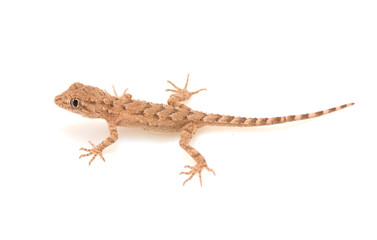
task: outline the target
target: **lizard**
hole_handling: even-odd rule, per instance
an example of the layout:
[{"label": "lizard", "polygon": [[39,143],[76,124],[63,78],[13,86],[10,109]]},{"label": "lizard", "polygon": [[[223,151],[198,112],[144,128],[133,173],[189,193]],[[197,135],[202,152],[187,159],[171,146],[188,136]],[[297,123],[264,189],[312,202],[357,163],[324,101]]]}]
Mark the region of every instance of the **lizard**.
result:
[{"label": "lizard", "polygon": [[290,115],[279,117],[262,118],[244,117],[207,113],[194,110],[182,103],[193,95],[207,89],[204,88],[191,92],[187,90],[190,74],[188,74],[184,88],[180,88],[170,81],[167,82],[175,88],[165,90],[172,92],[166,104],[154,103],[141,100],[133,99],[131,94],[127,93],[127,88],[122,95],[118,96],[113,85],[114,96],[105,91],[95,87],[76,82],[71,85],[68,89],[61,94],[56,96],[54,100],[56,105],[71,112],[76,113],[88,118],[99,118],[103,119],[107,122],[110,135],[100,143],[96,145],[89,141],[92,149],[82,148],[79,149],[86,152],[80,155],[79,158],[91,156],[89,166],[98,155],[104,162],[103,150],[113,144],[118,138],[117,127],[140,127],[148,130],[168,132],[180,132],[179,146],[187,152],[196,163],[194,166],[187,165],[183,167],[189,169],[180,173],[188,175],[188,178],[183,182],[183,186],[197,174],[201,185],[202,185],[202,172],[204,168],[215,175],[215,171],[208,167],[207,163],[203,155],[190,145],[190,141],[198,129],[205,126],[246,127],[252,127],[277,124],[314,118],[348,107],[355,103],[350,103],[317,112],[295,115]]}]

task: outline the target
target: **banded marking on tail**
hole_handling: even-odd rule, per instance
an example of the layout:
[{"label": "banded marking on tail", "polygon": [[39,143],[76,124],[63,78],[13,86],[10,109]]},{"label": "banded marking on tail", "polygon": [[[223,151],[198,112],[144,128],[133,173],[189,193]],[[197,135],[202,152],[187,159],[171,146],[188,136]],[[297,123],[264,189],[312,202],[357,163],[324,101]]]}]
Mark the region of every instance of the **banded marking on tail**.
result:
[{"label": "banded marking on tail", "polygon": [[279,117],[263,118],[251,118],[230,116],[226,115],[212,114],[205,114],[207,115],[201,120],[208,125],[215,126],[224,126],[245,127],[262,126],[267,125],[271,125],[289,122],[308,119],[314,118],[343,109],[344,108],[354,105],[354,103],[345,104],[340,106],[312,113],[301,114],[297,115],[292,115]]}]

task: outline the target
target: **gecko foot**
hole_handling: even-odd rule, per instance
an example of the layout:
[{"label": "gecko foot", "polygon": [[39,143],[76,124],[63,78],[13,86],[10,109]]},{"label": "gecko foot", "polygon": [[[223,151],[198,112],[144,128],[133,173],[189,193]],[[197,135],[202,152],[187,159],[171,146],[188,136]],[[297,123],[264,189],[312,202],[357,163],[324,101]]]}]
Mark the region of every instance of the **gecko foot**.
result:
[{"label": "gecko foot", "polygon": [[183,182],[183,186],[184,186],[186,182],[190,181],[194,176],[196,174],[198,174],[200,182],[201,187],[202,185],[202,178],[201,173],[203,169],[205,169],[210,172],[211,172],[215,175],[216,175],[213,169],[212,169],[208,167],[206,162],[204,161],[203,163],[197,164],[193,166],[188,166],[190,165],[183,166],[186,168],[192,169],[191,170],[187,172],[183,172],[179,173],[182,174],[191,175]]},{"label": "gecko foot", "polygon": [[189,75],[188,73],[186,83],[183,89],[180,88],[175,85],[175,84],[168,80],[168,84],[169,83],[176,89],[166,89],[166,91],[170,91],[176,93],[171,96],[173,96],[179,98],[180,101],[183,101],[188,99],[193,95],[198,93],[201,91],[206,90],[208,89],[203,88],[193,92],[189,92],[187,89],[189,78],[190,73]]},{"label": "gecko foot", "polygon": [[105,162],[105,160],[102,154],[102,150],[98,149],[98,147],[94,145],[90,140],[89,142],[92,146],[94,148],[90,149],[82,148],[79,149],[87,152],[88,152],[87,154],[83,154],[79,156],[79,158],[86,157],[92,155],[93,155],[93,156],[89,162],[89,166],[90,166],[92,161],[98,156],[100,156],[103,161]]}]

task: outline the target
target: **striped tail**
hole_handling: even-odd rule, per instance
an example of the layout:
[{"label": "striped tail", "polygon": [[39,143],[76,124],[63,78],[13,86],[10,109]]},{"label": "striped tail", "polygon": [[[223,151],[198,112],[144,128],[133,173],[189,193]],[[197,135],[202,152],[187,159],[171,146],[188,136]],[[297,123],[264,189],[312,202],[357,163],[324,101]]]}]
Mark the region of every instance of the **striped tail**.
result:
[{"label": "striped tail", "polygon": [[289,122],[301,120],[309,119],[321,116],[326,114],[331,113],[350,106],[354,105],[354,103],[345,104],[340,106],[317,112],[297,115],[293,115],[280,117],[264,118],[255,118],[237,117],[225,115],[211,114],[207,114],[202,120],[206,125],[215,126],[224,126],[245,127],[262,126],[267,125],[271,125]]}]

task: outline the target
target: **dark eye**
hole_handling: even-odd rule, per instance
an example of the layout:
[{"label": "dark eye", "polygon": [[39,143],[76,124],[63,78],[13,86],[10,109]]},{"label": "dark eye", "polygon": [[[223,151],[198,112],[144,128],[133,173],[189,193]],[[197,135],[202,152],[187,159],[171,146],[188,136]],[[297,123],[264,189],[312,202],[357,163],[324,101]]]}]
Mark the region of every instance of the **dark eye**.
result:
[{"label": "dark eye", "polygon": [[78,108],[80,103],[79,99],[73,98],[72,100],[71,98],[70,105],[74,108]]}]

